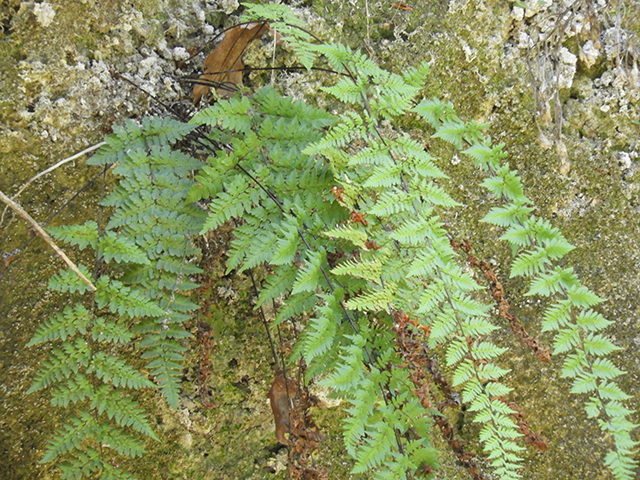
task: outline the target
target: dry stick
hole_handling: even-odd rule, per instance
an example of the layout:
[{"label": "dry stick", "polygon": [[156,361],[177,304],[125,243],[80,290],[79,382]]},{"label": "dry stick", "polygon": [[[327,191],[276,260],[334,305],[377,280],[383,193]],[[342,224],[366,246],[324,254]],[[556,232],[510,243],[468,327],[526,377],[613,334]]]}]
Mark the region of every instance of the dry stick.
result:
[{"label": "dry stick", "polygon": [[[32,182],[44,175],[67,163],[80,157],[97,149],[106,144],[106,142],[101,142],[99,143],[87,148],[86,149],[60,161],[54,165],[41,172],[34,176],[25,183],[11,199],[11,200],[15,200]],[[0,225],[2,225],[6,211],[8,207],[7,205],[4,210],[0,219]]]},{"label": "dry stick", "polygon": [[7,206],[12,208],[15,212],[27,221],[53,249],[65,262],[69,267],[72,270],[82,279],[82,281],[88,285],[93,292],[97,290],[93,284],[53,241],[49,235],[20,205],[8,197],[0,190],[0,198]]}]

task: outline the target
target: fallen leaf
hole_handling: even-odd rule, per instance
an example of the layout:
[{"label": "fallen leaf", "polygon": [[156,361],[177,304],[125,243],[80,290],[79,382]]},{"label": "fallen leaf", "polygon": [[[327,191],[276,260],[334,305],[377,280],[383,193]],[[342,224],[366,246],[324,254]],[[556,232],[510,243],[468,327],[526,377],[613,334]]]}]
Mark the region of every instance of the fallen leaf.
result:
[{"label": "fallen leaf", "polygon": [[[242,85],[243,70],[245,65],[242,60],[242,56],[248,46],[252,41],[260,38],[269,28],[266,22],[239,25],[228,30],[220,44],[206,57],[204,64],[204,72],[199,78],[205,80],[215,87],[218,94],[225,96],[231,96],[238,85]],[[193,98],[194,104],[198,104],[202,96],[208,93],[210,89],[210,85],[195,85],[193,91]]]},{"label": "fallen leaf", "polygon": [[272,384],[268,394],[276,428],[276,437],[279,442],[284,445],[291,444],[285,434],[290,433],[290,412],[294,399],[299,396],[298,387],[291,378],[286,378],[283,370],[277,370]]},{"label": "fallen leaf", "polygon": [[390,3],[390,6],[401,10],[408,11],[412,10],[412,7],[407,4],[408,3],[402,2],[393,2],[395,3]]}]

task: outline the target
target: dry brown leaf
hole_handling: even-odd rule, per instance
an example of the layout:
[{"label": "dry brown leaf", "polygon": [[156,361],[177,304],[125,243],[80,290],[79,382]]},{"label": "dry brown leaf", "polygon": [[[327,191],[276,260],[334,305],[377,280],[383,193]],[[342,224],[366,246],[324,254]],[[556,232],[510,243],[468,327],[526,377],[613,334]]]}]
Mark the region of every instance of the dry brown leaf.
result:
[{"label": "dry brown leaf", "polygon": [[[217,93],[224,96],[231,96],[237,85],[242,85],[242,81],[244,65],[242,57],[247,47],[252,41],[260,38],[269,28],[267,23],[251,23],[234,27],[227,31],[222,41],[206,58],[204,64],[204,72],[200,78],[218,86],[216,88]],[[210,87],[206,85],[195,85],[193,91],[193,98],[194,104],[198,104],[202,96],[209,92]]]},{"label": "dry brown leaf", "polygon": [[289,445],[290,443],[285,434],[290,433],[290,409],[295,398],[299,396],[299,392],[297,386],[291,378],[286,378],[283,370],[277,370],[271,387],[268,394],[276,428],[276,436],[278,441],[284,445]]}]

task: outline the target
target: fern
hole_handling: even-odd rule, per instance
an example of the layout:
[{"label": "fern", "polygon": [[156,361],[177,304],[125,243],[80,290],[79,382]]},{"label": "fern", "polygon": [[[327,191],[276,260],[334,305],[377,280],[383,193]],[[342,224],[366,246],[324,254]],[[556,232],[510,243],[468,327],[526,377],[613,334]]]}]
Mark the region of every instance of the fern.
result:
[{"label": "fern", "polygon": [[[150,359],[151,373],[170,405],[177,407],[183,347],[179,342],[190,334],[181,326],[195,306],[178,289],[189,290],[197,286],[183,277],[199,269],[184,262],[185,256],[198,253],[189,243],[189,236],[202,228],[203,214],[184,202],[192,183],[184,177],[201,164],[187,155],[171,150],[170,146],[192,130],[193,126],[167,119],[145,119],[140,126],[129,122],[127,129],[117,129],[90,163],[99,164],[118,162],[115,172],[126,177],[103,203],[115,209],[104,232],[99,236],[96,222],[53,228],[51,232],[59,239],[82,250],[89,247],[96,251],[101,262],[112,264],[113,278],[103,274],[96,282],[97,290],[92,297],[65,309],[40,327],[29,344],[55,343],[50,355],[36,375],[29,393],[52,386],[52,405],[66,407],[73,404],[80,413],[57,430],[44,454],[42,462],[57,461],[64,478],[135,478],[117,466],[114,458],[98,453],[109,447],[118,455],[138,457],[144,453],[143,437],[158,440],[144,411],[126,391],[156,388],[156,384],[122,356],[131,342],[148,349],[141,357]],[[70,271],[64,270],[51,279],[49,287],[60,292],[86,294],[87,290]],[[91,278],[87,268],[80,266],[80,270]],[[162,341],[160,347],[155,340],[159,337]]]},{"label": "fern", "polygon": [[[526,197],[519,176],[503,160],[505,156],[501,145],[492,146],[490,139],[478,134],[471,138],[465,137],[463,132],[451,133],[451,113],[446,121],[432,113],[434,106],[425,104],[416,108],[436,129],[436,135],[461,148],[463,139],[472,145],[464,151],[490,176],[481,183],[495,196],[505,202],[504,206],[492,208],[483,220],[508,229],[501,238],[510,244],[514,252],[519,251],[511,268],[511,276],[531,277],[528,294],[556,298],[545,311],[542,331],[554,332],[554,353],[567,355],[562,368],[562,376],[572,380],[570,392],[591,395],[584,403],[589,418],[596,418],[601,429],[613,438],[613,450],[606,455],[605,462],[617,480],[633,479],[632,471],[638,463],[633,457],[638,442],[631,439],[631,432],[636,426],[627,418],[631,412],[620,404],[630,397],[614,383],[614,379],[625,373],[604,357],[619,349],[606,336],[596,333],[612,323],[590,308],[603,301],[585,287],[571,268],[561,268],[553,264],[574,249],[561,233],[547,222],[532,215],[531,201]],[[610,411],[606,407],[610,402],[615,406]],[[430,113],[426,114],[425,106]]]},{"label": "fern", "polygon": [[[286,5],[245,5],[245,21],[267,21],[308,70],[319,64],[341,74],[323,87],[336,114],[281,95],[271,86],[221,101],[197,113],[188,123],[154,117],[116,129],[89,164],[117,164],[112,171],[122,179],[101,204],[113,210],[104,230],[95,223],[51,228],[52,234],[72,247],[94,250],[104,272],[95,281],[97,291],[93,294],[67,269],[51,278],[50,289],[75,295],[77,302],[43,322],[28,345],[53,344],[28,393],[50,388],[53,405],[76,411],[52,437],[42,461],[57,461],[64,478],[133,479],[119,467],[118,456],[138,457],[144,453],[144,438],[158,439],[145,412],[134,398],[145,389],[158,388],[171,407],[178,407],[188,332],[184,324],[198,307],[188,295],[197,285],[188,277],[201,271],[189,261],[199,254],[189,238],[235,222],[225,266],[227,272],[265,268],[256,308],[271,302],[276,309],[273,327],[293,320],[300,335],[293,358],[307,364],[307,373],[344,400],[346,416],[343,431],[345,450],[353,459],[352,472],[378,479],[431,478],[438,466],[438,453],[432,444],[433,424],[443,425],[444,414],[436,411],[433,387],[458,390],[480,432],[478,437],[493,476],[505,480],[526,477],[522,427],[515,421],[519,414],[508,399],[514,390],[504,382],[509,373],[500,360],[510,350],[493,342],[492,335],[499,327],[491,303],[460,260],[442,218],[461,205],[444,186],[447,177],[426,147],[401,130],[409,115],[423,118],[433,129],[432,135],[468,155],[487,174],[480,184],[497,200],[481,221],[503,228],[500,238],[513,250],[510,276],[528,283],[527,295],[548,300],[540,330],[552,336],[554,352],[564,357],[560,375],[568,381],[568,392],[583,396],[586,414],[598,424],[613,446],[603,460],[617,480],[632,479],[636,468],[633,411],[624,404],[630,398],[616,382],[625,373],[608,357],[619,349],[605,334],[612,322],[596,311],[602,300],[582,284],[577,273],[563,261],[574,248],[552,224],[537,217],[517,172],[508,166],[503,145],[494,146],[483,132],[487,125],[460,120],[451,103],[418,98],[428,73],[428,64],[397,74],[384,70],[362,53],[343,45],[318,43]],[[176,144],[197,130],[200,161],[177,150]],[[447,388],[443,377],[416,358],[441,359],[448,373]],[[421,354],[406,353],[407,332]],[[132,362],[125,353],[132,345],[142,353]]]}]

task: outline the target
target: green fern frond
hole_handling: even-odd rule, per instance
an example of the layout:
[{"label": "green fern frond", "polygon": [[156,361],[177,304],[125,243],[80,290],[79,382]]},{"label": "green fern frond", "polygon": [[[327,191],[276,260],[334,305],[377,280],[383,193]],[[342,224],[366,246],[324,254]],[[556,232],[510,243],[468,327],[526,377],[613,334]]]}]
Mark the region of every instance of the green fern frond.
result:
[{"label": "green fern frond", "polygon": [[255,4],[246,2],[242,2],[242,5],[245,9],[241,18],[240,22],[250,21],[258,19],[263,19],[269,21],[280,22],[296,26],[304,26],[304,23],[296,16],[294,14],[289,6],[277,4]]},{"label": "green fern frond", "polygon": [[511,279],[518,276],[530,276],[538,274],[545,271],[547,267],[551,264],[549,257],[545,249],[541,247],[537,247],[536,249],[519,254],[515,259],[512,265],[510,275]]},{"label": "green fern frond", "polygon": [[163,145],[173,144],[191,132],[195,126],[175,120],[170,117],[153,117],[143,119],[141,126],[130,120],[126,121],[125,127],[114,126],[114,133],[105,138],[106,145],[102,146],[87,162],[88,165],[106,165],[115,163],[125,158],[126,151]]},{"label": "green fern frond", "polygon": [[589,308],[594,306],[605,301],[601,298],[594,293],[586,287],[582,285],[575,285],[567,290],[567,296],[572,305],[581,308]]},{"label": "green fern frond", "polygon": [[274,272],[267,277],[261,289],[256,306],[257,308],[272,300],[289,292],[295,280],[297,271],[292,265],[278,265],[274,268]]},{"label": "green fern frond", "polygon": [[63,342],[61,346],[53,349],[47,361],[43,362],[43,364],[36,374],[34,380],[27,393],[31,393],[42,389],[56,382],[60,381],[78,373],[82,367],[87,368],[90,362],[91,353],[85,341],[78,337],[73,343],[69,341]]},{"label": "green fern frond", "polygon": [[459,120],[457,116],[455,115],[453,105],[449,102],[443,102],[435,98],[430,100],[424,99],[416,106],[411,110],[413,111],[421,116],[434,128],[440,127],[441,122],[447,121]]},{"label": "green fern frond", "polygon": [[72,307],[67,306],[62,313],[58,313],[52,318],[46,321],[37,329],[35,334],[26,346],[31,346],[55,340],[59,340],[66,341],[68,337],[72,337],[78,334],[86,334],[92,316],[88,310],[81,304],[77,304]]},{"label": "green fern frond", "polygon": [[377,188],[384,187],[385,189],[400,186],[402,183],[400,174],[402,171],[402,165],[390,165],[388,166],[376,167],[372,169],[371,173],[367,179],[363,184],[363,187],[372,189]]},{"label": "green fern frond", "polygon": [[98,289],[95,296],[96,302],[100,308],[108,307],[111,312],[130,317],[135,317],[146,316],[157,317],[161,316],[165,313],[163,309],[149,299],[142,293],[131,287],[126,286],[121,282],[117,280],[111,280],[104,276],[98,280],[97,285]]},{"label": "green fern frond", "polygon": [[100,238],[98,243],[100,252],[106,262],[113,260],[118,263],[128,263],[149,264],[151,263],[145,252],[136,245],[134,241],[110,231]]},{"label": "green fern frond", "polygon": [[359,105],[361,102],[368,86],[363,82],[354,83],[354,81],[348,78],[341,78],[336,84],[330,87],[322,87],[322,90],[332,95],[341,101],[348,104],[354,104]]},{"label": "green fern frond", "polygon": [[93,396],[94,392],[94,388],[88,377],[83,374],[79,373],[65,379],[62,383],[57,384],[52,390],[51,405],[66,407],[70,404],[75,404]]},{"label": "green fern frond", "polygon": [[88,246],[92,247],[95,250],[98,238],[98,230],[97,223],[93,221],[89,221],[79,225],[70,225],[55,227],[50,227],[46,230],[55,238],[71,245],[77,245],[82,250]]},{"label": "green fern frond", "polygon": [[246,177],[236,176],[225,185],[225,191],[220,193],[213,199],[209,205],[209,213],[201,231],[201,234],[216,228],[232,218],[238,217],[251,207],[253,201],[249,191],[250,187]]},{"label": "green fern frond", "polygon": [[118,344],[124,344],[129,342],[132,340],[133,336],[130,330],[125,325],[119,324],[109,319],[103,318],[96,318],[93,323],[91,334],[92,339],[98,342],[104,342]]},{"label": "green fern frond", "polygon": [[150,425],[147,415],[137,402],[129,397],[123,396],[121,391],[110,387],[106,385],[102,385],[91,398],[90,408],[96,409],[99,414],[105,413],[110,420],[112,419],[119,425],[123,427],[129,427],[155,440],[159,440]]},{"label": "green fern frond", "polygon": [[148,388],[152,388],[156,386],[137,370],[127,364],[125,360],[111,355],[108,355],[103,352],[97,352],[93,357],[87,369],[87,373],[93,373],[104,382],[108,382],[117,387],[121,386],[133,389]]},{"label": "green fern frond", "polygon": [[361,117],[353,112],[348,112],[339,116],[335,125],[333,125],[321,140],[313,143],[304,149],[303,153],[310,156],[318,154],[324,154],[325,149],[343,147],[354,138],[364,134],[366,132],[366,128]]},{"label": "green fern frond", "polygon": [[481,221],[504,227],[509,227],[521,223],[525,223],[529,214],[535,210],[531,207],[527,206],[527,202],[520,203],[513,203],[503,207],[493,207]]},{"label": "green fern frond", "polygon": [[252,124],[252,115],[248,114],[251,107],[251,103],[247,97],[240,97],[227,100],[223,99],[208,107],[198,112],[189,122],[193,125],[200,125],[221,126],[227,129],[240,133],[247,133],[251,130]]},{"label": "green fern frond", "polygon": [[169,349],[163,349],[166,351],[150,362],[148,366],[152,369],[151,372],[167,403],[173,408],[178,408],[179,402],[180,386],[180,382],[182,375],[182,364],[177,361],[184,361],[183,357],[174,354],[173,357],[168,353],[174,353]]},{"label": "green fern frond", "polygon": [[275,255],[268,262],[273,265],[277,265],[290,264],[294,259],[299,242],[298,227],[297,221],[293,218],[287,218],[279,228],[279,238],[277,242]]},{"label": "green fern frond", "polygon": [[305,266],[300,270],[292,287],[291,292],[293,294],[304,292],[313,292],[317,288],[321,274],[321,268],[324,262],[324,256],[318,252],[310,252]]},{"label": "green fern frond", "polygon": [[338,325],[341,319],[337,316],[335,308],[319,306],[316,310],[316,314],[309,322],[302,335],[303,355],[307,364],[311,364],[315,358],[323,355],[333,347]]},{"label": "green fern frond", "polygon": [[420,88],[422,88],[429,73],[430,69],[430,64],[426,62],[422,62],[417,68],[412,66],[403,71],[402,75],[405,82],[410,85]]},{"label": "green fern frond", "polygon": [[359,225],[351,225],[340,226],[323,232],[324,235],[330,238],[346,240],[359,247],[365,247],[365,244],[368,238],[366,231]]},{"label": "green fern frond", "polygon": [[378,259],[373,259],[375,260],[363,261],[346,260],[332,269],[331,272],[336,275],[346,275],[367,280],[374,284],[380,284],[380,277],[382,270],[382,262]]},{"label": "green fern frond", "polygon": [[394,188],[383,192],[372,207],[368,211],[369,214],[384,218],[403,213],[408,213],[413,211],[413,201],[417,198],[417,194],[407,194],[399,189]]},{"label": "green fern frond", "polygon": [[414,246],[425,245],[428,239],[441,237],[444,233],[444,229],[442,228],[442,224],[437,217],[415,219],[411,218],[406,219],[402,225],[398,227],[394,233],[389,236],[404,245]]},{"label": "green fern frond", "polygon": [[351,400],[352,405],[345,410],[349,415],[345,420],[343,427],[343,435],[345,447],[350,455],[354,457],[357,455],[357,447],[366,434],[365,426],[369,423],[369,419],[373,416],[376,407],[379,400],[376,390],[377,386],[373,381],[366,379],[360,383]]},{"label": "green fern frond", "polygon": [[475,164],[480,166],[487,171],[495,171],[500,168],[502,160],[507,157],[507,153],[503,149],[505,144],[502,144],[491,146],[490,141],[484,141],[487,143],[481,142],[475,143],[462,152],[469,155],[475,160]]},{"label": "green fern frond", "polygon": [[273,324],[275,326],[279,325],[292,318],[304,312],[308,312],[312,310],[316,304],[317,299],[314,291],[304,291],[299,293],[290,295],[285,301],[283,306],[279,309]]},{"label": "green fern frond", "polygon": [[372,425],[367,431],[367,437],[363,444],[361,445],[357,454],[358,460],[352,469],[352,473],[361,473],[375,468],[381,465],[388,455],[390,451],[398,449],[395,436],[395,431],[391,423],[383,422],[379,422]]},{"label": "green fern frond", "polygon": [[94,417],[87,410],[82,410],[70,419],[69,422],[60,427],[53,438],[49,441],[43,457],[39,463],[46,463],[52,461],[57,457],[73,450],[80,449],[81,445],[86,441],[95,438],[99,431],[100,427],[96,422]]},{"label": "green fern frond", "polygon": [[[59,272],[50,278],[48,287],[52,290],[61,292],[76,293],[85,293],[91,289],[77,274],[77,273],[69,269],[61,269]],[[77,265],[79,271],[88,279],[93,280],[93,276],[89,269],[81,264]]]},{"label": "green fern frond", "polygon": [[346,338],[352,342],[341,347],[342,354],[339,355],[341,362],[337,364],[332,373],[329,377],[319,382],[321,384],[325,384],[338,391],[346,391],[357,390],[358,385],[360,385],[364,377],[364,356],[363,349],[365,341],[361,336],[357,335],[346,335]]},{"label": "green fern frond", "polygon": [[397,285],[388,281],[382,289],[373,290],[373,289],[349,299],[345,302],[348,308],[354,310],[375,312],[387,310],[393,303],[393,296],[397,288]]},{"label": "green fern frond", "polygon": [[144,443],[136,436],[130,434],[117,426],[104,423],[98,431],[96,440],[100,443],[102,447],[110,448],[116,451],[121,455],[127,456],[133,458],[141,457],[146,451],[144,447]]}]

